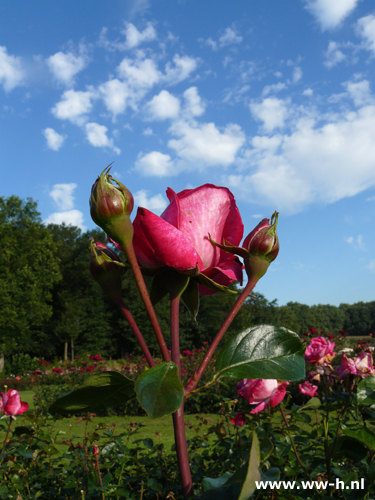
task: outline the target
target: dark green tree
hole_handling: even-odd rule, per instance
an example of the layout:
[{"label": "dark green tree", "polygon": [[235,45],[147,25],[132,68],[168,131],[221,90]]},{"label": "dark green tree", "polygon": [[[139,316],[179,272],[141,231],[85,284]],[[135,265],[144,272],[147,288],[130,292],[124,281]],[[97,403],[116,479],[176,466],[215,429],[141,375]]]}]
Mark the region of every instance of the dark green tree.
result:
[{"label": "dark green tree", "polygon": [[43,326],[52,314],[51,295],[52,288],[61,278],[56,244],[50,231],[43,225],[37,207],[37,203],[30,198],[24,201],[14,195],[8,198],[0,197],[0,343],[6,356],[10,356],[17,352],[25,352],[35,356],[41,353],[46,340]]}]

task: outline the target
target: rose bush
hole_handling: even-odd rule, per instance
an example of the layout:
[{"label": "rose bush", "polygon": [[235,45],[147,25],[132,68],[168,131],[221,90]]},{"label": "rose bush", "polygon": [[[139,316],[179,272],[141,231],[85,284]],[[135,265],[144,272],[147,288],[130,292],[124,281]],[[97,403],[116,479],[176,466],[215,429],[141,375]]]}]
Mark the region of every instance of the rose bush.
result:
[{"label": "rose bush", "polygon": [[[177,194],[168,187],[167,194],[170,204],[160,217],[144,208],[139,207],[134,222],[134,236],[133,243],[138,262],[144,269],[157,270],[166,266],[191,276],[203,275],[218,284],[226,286],[234,281],[242,282],[242,266],[237,257],[222,250],[211,243],[209,235],[216,241],[221,243],[225,241],[236,246],[240,243],[243,235],[243,223],[232,193],[227,188],[206,184],[195,189],[185,190]],[[202,286],[200,292],[208,294],[213,292]]]}]

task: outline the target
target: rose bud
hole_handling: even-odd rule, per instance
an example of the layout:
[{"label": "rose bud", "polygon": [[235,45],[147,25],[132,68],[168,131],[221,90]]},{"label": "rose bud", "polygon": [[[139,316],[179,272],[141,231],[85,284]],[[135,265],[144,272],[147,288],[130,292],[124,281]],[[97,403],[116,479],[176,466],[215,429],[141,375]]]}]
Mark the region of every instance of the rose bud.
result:
[{"label": "rose bud", "polygon": [[278,217],[278,213],[275,211],[271,218],[271,222],[265,218],[251,231],[244,241],[242,247],[237,247],[230,244],[219,244],[210,237],[210,242],[226,252],[238,255],[243,258],[246,271],[249,278],[254,278],[258,280],[265,274],[271,262],[276,259],[279,251],[279,242],[276,230]]},{"label": "rose bud", "polygon": [[101,287],[114,301],[121,297],[121,292],[122,276],[124,272],[125,265],[122,263],[117,255],[105,245],[99,242],[95,243],[92,238],[90,245],[91,251],[89,267],[91,274]]},{"label": "rose bud", "polygon": [[[134,206],[134,201],[131,192],[120,182],[109,175],[110,165],[101,174],[97,179],[92,187],[90,201],[90,213],[94,222],[106,232],[109,237],[116,241],[132,239],[133,235],[133,228],[130,219],[130,215]],[[117,184],[116,187],[111,181]]]},{"label": "rose bud", "polygon": [[278,215],[276,211],[272,216],[270,225],[269,219],[265,218],[253,229],[245,239],[242,246],[246,249],[253,255],[261,256],[270,262],[276,259],[279,252],[279,242],[276,230]]}]

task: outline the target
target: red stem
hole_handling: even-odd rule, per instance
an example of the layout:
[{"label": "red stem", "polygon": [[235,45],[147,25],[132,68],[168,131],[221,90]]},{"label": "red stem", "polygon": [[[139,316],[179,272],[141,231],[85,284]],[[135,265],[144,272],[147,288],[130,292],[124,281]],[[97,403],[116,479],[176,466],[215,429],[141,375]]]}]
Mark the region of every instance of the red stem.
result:
[{"label": "red stem", "polygon": [[185,393],[188,393],[196,388],[219,343],[236,315],[248,296],[255,286],[258,280],[255,276],[249,278],[248,282],[235,303],[224,322],[220,328],[213,341],[206,353],[199,367],[189,381],[185,389]]},{"label": "red stem", "polygon": [[124,302],[121,297],[112,298],[116,304],[120,309],[122,313],[128,322],[134,333],[138,342],[140,345],[146,359],[150,367],[154,366],[155,363],[145,341],[134,319],[127,306]]},{"label": "red stem", "polygon": [[[175,441],[178,465],[183,493],[183,497],[185,500],[194,496],[193,486],[189,462],[188,450],[185,431],[184,418],[184,402],[183,400],[181,407],[172,415],[173,421]],[[171,297],[171,341],[172,361],[177,365],[179,373],[180,381],[181,379],[180,347],[179,346],[179,312],[180,296],[178,295],[175,297]]]},{"label": "red stem", "polygon": [[170,361],[170,356],[154,309],[150,298],[140,269],[136,257],[132,241],[119,241],[126,254],[131,267],[141,296],[148,314],[156,336],[164,361]]}]

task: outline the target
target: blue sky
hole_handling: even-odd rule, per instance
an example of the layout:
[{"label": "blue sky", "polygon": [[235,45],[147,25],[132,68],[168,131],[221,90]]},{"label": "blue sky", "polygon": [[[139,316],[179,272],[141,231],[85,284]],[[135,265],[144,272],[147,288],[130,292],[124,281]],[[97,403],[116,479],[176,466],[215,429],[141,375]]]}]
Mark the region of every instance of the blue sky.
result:
[{"label": "blue sky", "polygon": [[170,185],[176,192],[208,182],[229,187],[235,196],[245,225],[245,235],[262,219],[279,210],[280,254],[256,289],[281,305],[293,300],[308,304],[328,303],[335,304],[375,300],[375,82],[375,8],[371,0],[278,0],[256,1],[191,0],[75,1],[71,0],[30,2],[23,0],[0,4],[0,94],[2,177],[0,196],[33,197],[45,222],[74,224],[84,229],[95,227],[89,216],[89,191],[98,174],[114,160],[112,174],[132,190],[136,203],[160,214],[168,203],[164,191]]}]

